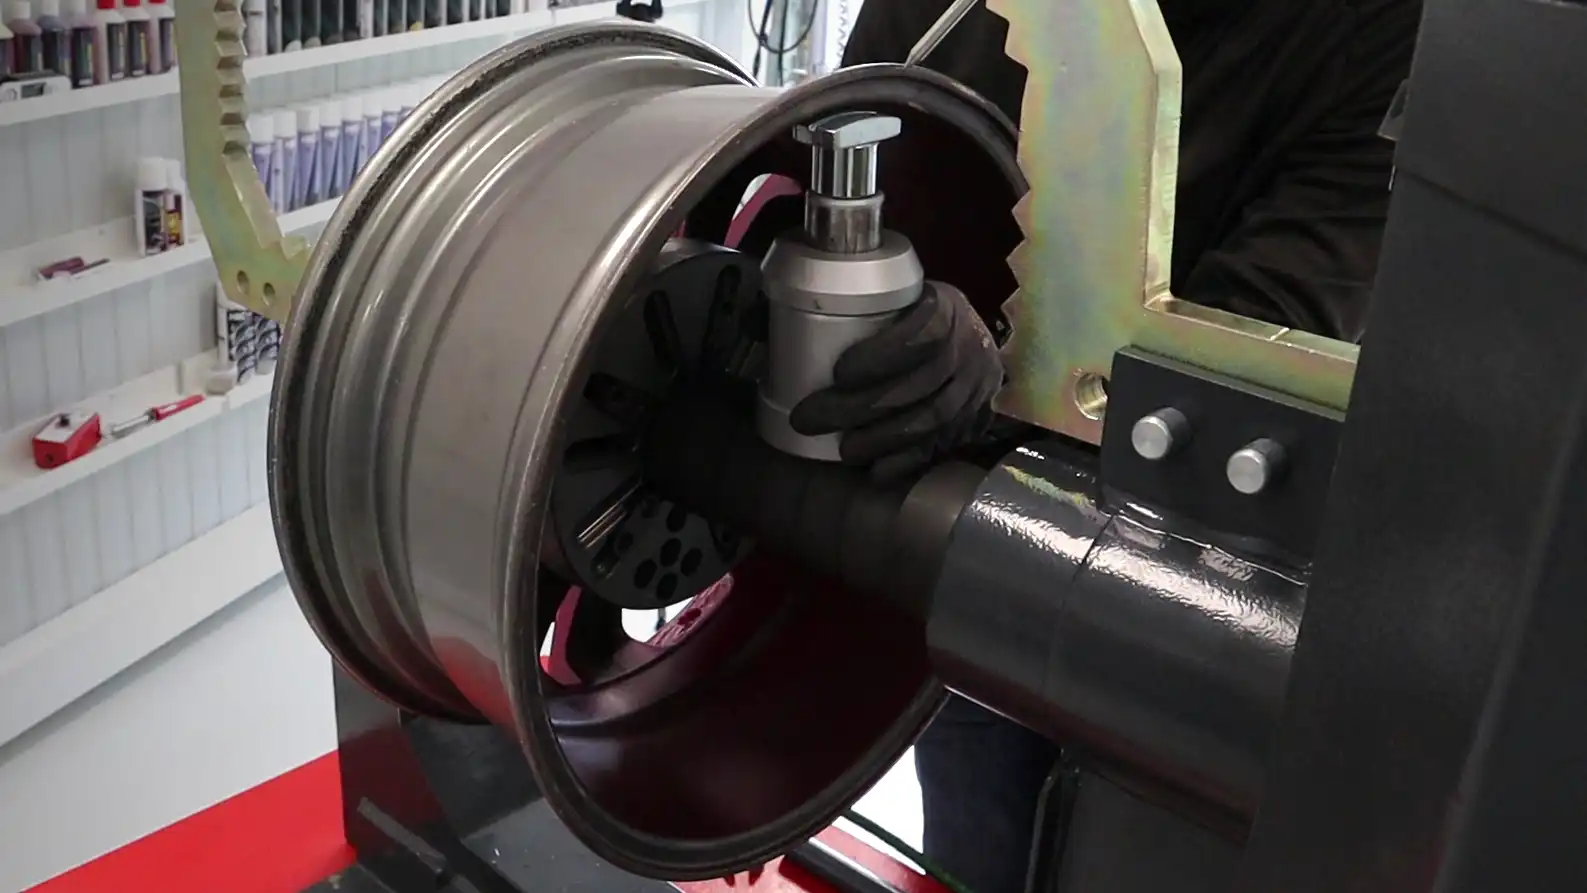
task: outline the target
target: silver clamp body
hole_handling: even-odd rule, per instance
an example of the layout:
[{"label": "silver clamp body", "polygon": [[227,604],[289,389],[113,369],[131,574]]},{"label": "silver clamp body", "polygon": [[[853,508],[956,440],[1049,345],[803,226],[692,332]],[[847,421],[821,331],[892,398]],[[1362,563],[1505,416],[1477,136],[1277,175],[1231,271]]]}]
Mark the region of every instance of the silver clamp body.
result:
[{"label": "silver clamp body", "polygon": [[761,389],[756,425],[762,438],[777,449],[810,459],[839,461],[839,434],[809,437],[796,433],[789,424],[790,411],[807,396],[832,385],[834,364],[847,348],[886,327],[922,296],[925,271],[907,238],[881,228],[882,195],[877,188],[877,144],[900,134],[899,119],[867,112],[847,112],[796,129],[795,138],[811,147],[811,182],[806,194],[804,231],[779,236],[762,263],[763,285],[769,304],[768,363]]}]

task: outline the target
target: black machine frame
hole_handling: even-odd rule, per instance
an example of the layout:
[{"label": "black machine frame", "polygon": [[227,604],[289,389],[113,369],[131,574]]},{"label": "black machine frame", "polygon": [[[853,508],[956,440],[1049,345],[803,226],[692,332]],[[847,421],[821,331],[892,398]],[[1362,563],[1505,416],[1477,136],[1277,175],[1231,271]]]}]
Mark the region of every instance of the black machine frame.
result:
[{"label": "black machine frame", "polygon": [[[1094,878],[1111,878],[1110,888],[1251,893],[1408,893],[1587,888],[1587,866],[1580,854],[1587,814],[1587,482],[1587,77],[1579,60],[1587,41],[1587,5],[1577,0],[1428,0],[1399,137],[1394,195],[1368,332],[1319,530],[1300,520],[1292,545],[1311,559],[1310,585],[1260,809],[1243,841],[1163,819],[1094,767],[1059,766],[1045,793],[1030,884],[1033,893],[1094,890]],[[536,802],[522,760],[494,730],[427,729],[375,701],[337,673],[348,833],[366,868],[400,893],[454,889],[497,893],[529,888],[461,842]],[[659,889],[585,857],[592,890]],[[497,802],[447,803],[447,791],[479,790],[488,766]],[[1140,866],[1143,850],[1159,854],[1158,872],[1123,885],[1117,872]],[[578,846],[563,836],[517,840],[520,849]],[[426,739],[442,757],[423,757],[415,735]]]}]

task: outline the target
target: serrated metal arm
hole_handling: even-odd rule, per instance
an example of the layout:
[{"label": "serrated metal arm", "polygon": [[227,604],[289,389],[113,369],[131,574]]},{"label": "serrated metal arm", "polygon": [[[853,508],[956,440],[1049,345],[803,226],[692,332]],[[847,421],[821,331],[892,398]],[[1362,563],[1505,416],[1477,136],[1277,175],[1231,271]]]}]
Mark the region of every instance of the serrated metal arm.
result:
[{"label": "serrated metal arm", "polygon": [[243,18],[239,0],[180,0],[175,5],[187,187],[210,248],[222,287],[230,299],[273,320],[283,321],[289,313],[309,255],[309,245],[302,238],[283,235],[250,155],[244,71]]}]

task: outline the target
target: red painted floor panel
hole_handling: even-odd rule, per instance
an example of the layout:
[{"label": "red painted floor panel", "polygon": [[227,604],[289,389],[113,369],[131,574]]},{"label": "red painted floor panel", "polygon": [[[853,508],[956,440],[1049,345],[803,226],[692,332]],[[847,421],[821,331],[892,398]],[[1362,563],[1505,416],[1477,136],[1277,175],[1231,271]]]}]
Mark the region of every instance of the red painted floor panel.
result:
[{"label": "red painted floor panel", "polygon": [[344,839],[340,810],[340,777],[336,753],[332,753],[141,839],[33,888],[29,893],[295,893],[352,864],[354,854]]}]

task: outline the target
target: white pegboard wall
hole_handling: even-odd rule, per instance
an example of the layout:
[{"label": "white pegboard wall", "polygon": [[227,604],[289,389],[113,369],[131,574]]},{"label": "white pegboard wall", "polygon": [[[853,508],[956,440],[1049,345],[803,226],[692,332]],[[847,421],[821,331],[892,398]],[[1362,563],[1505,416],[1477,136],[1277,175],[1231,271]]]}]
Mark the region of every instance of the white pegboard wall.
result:
[{"label": "white pegboard wall", "polygon": [[258,401],[235,412],[227,413],[0,518],[0,620],[0,648],[268,498],[265,473],[267,401]]},{"label": "white pegboard wall", "polygon": [[22,320],[0,329],[0,432],[32,423],[64,407],[210,349],[216,345],[213,271],[207,264],[182,269],[153,280],[136,283],[44,315]]}]

